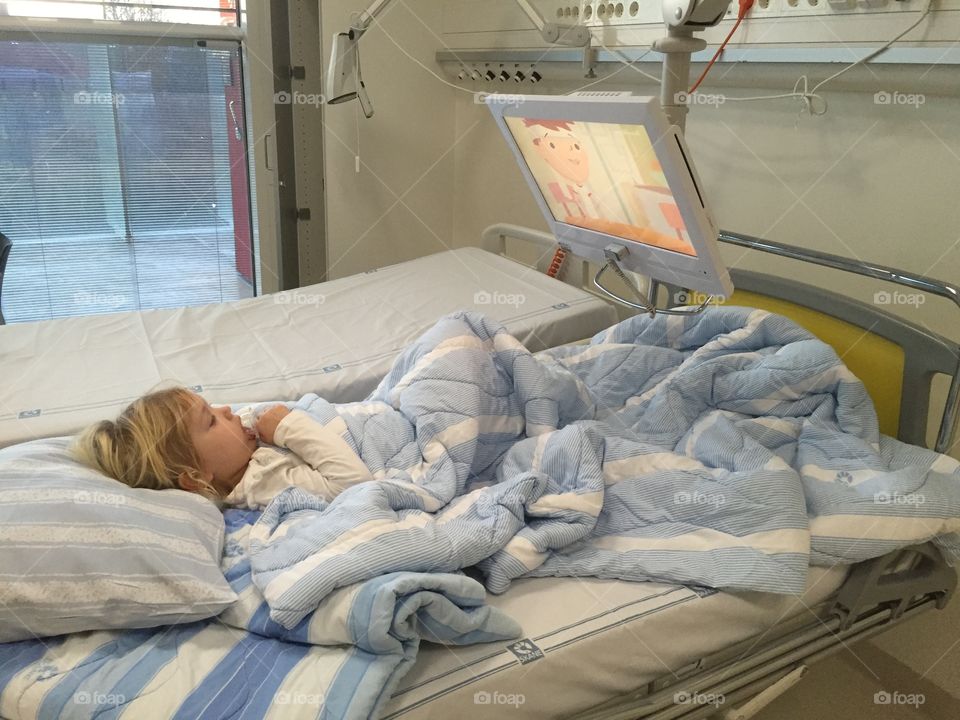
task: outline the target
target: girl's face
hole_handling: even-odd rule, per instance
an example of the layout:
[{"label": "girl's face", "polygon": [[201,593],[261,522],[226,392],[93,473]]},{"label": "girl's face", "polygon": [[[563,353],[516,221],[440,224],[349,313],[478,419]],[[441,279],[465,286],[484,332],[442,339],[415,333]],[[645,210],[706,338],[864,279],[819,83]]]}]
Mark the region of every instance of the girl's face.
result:
[{"label": "girl's face", "polygon": [[204,400],[198,396],[187,417],[187,423],[194,446],[199,456],[204,473],[212,477],[210,482],[222,497],[228,494],[240,481],[257,447],[256,434],[243,427],[239,417],[234,415],[228,406],[213,408]]}]

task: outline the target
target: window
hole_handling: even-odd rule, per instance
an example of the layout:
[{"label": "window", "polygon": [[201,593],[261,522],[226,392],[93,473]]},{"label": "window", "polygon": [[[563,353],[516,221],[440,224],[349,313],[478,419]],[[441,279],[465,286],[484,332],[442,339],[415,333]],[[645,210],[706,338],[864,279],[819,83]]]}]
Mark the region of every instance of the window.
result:
[{"label": "window", "polygon": [[[14,242],[1,294],[7,323],[73,315],[222,302],[254,294],[253,261],[240,50],[239,42],[202,43],[156,39],[144,42],[95,42],[91,41],[0,40],[0,230]],[[12,14],[21,6],[104,12],[136,11],[128,20],[155,20],[148,5],[71,2],[8,2]],[[164,1],[164,22],[180,13],[215,12],[196,8],[210,0]],[[168,7],[179,4],[192,6],[179,11]]]},{"label": "window", "polygon": [[18,17],[108,20],[127,22],[152,22],[239,26],[239,10],[237,0],[161,0],[156,3],[134,0],[6,0],[0,4],[6,15]]}]

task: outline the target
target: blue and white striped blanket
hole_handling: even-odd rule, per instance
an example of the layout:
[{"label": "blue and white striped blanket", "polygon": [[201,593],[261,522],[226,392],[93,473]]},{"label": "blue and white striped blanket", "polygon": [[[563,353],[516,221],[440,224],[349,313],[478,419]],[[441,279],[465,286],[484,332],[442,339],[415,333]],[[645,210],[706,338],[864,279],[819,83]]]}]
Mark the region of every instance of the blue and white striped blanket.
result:
[{"label": "blue and white striped blanket", "polygon": [[800,594],[809,563],[855,562],[934,537],[956,551],[960,496],[960,465],[954,460],[880,436],[868,392],[827,346],[785,318],[746,308],[721,308],[696,316],[636,316],[596,336],[588,346],[567,347],[532,356],[498,324],[476,314],[460,313],[443,319],[400,356],[368,401],[336,406],[310,394],[296,404],[349,441],[379,481],[349,488],[330,504],[294,487],[285,491],[265,510],[250,534],[252,576],[269,604],[272,621],[291,629],[340,588],[391,572],[449,572],[476,565],[492,592],[502,592],[518,576],[596,576]]},{"label": "blue and white striped blanket", "polygon": [[259,513],[231,509],[224,513],[227,531],[222,569],[240,600],[214,619],[147,629],[100,631],[0,644],[0,717],[10,720],[87,720],[91,718],[205,720],[236,718],[294,720],[298,718],[361,719],[374,718],[416,659],[421,639],[456,646],[514,638],[521,628],[500,610],[484,605],[486,592],[480,583],[461,574],[391,573],[331,592],[309,619],[288,631],[271,621],[262,597],[251,581],[246,542]]},{"label": "blue and white striped blanket", "polygon": [[721,308],[696,317],[635,317],[595,337],[589,346],[561,348],[533,357],[496,324],[472,314],[447,317],[403,354],[373,396],[365,402],[333,406],[312,395],[296,403],[350,441],[380,481],[350,488],[329,505],[297,489],[286,490],[263,514],[228,510],[223,570],[240,600],[214,620],[143,630],[94,632],[0,645],[0,716],[20,720],[54,717],[289,718],[373,718],[413,661],[421,638],[454,645],[515,637],[519,627],[502,613],[483,606],[484,587],[456,570],[474,565],[496,593],[520,575],[585,575],[800,593],[808,563],[854,562],[933,537],[954,554],[959,550],[960,468],[957,461],[880,436],[868,394],[830,349],[782,317],[740,308]]}]

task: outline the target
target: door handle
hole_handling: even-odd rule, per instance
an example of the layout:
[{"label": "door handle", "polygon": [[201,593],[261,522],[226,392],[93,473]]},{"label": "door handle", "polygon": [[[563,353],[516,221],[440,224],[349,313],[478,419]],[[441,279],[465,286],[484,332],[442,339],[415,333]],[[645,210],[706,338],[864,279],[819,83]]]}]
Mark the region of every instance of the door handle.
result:
[{"label": "door handle", "polygon": [[230,100],[228,104],[228,108],[233,122],[233,126],[235,138],[238,141],[242,140],[242,136],[237,118],[234,107],[235,103],[235,100]]}]

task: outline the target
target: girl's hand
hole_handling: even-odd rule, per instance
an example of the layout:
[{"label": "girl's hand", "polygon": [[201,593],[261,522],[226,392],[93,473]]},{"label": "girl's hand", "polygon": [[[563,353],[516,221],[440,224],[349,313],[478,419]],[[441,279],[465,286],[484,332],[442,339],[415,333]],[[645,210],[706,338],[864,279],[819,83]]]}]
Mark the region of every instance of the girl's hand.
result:
[{"label": "girl's hand", "polygon": [[257,423],[257,430],[260,438],[265,442],[269,444],[275,444],[274,437],[277,428],[279,424],[286,416],[290,414],[290,410],[282,405],[275,405],[259,416]]}]

